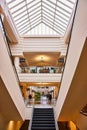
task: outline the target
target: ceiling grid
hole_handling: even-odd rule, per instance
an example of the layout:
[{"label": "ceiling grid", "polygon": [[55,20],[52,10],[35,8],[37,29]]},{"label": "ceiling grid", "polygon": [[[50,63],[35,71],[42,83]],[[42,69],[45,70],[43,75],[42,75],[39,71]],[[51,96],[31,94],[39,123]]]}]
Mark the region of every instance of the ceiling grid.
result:
[{"label": "ceiling grid", "polygon": [[21,1],[15,0],[6,0],[7,2],[8,7],[14,21],[16,27],[20,36],[24,35],[33,34],[55,34],[61,37],[64,37],[65,33],[66,33],[67,27],[69,24],[70,19],[74,10],[74,8],[76,4],[76,0],[19,0]]}]

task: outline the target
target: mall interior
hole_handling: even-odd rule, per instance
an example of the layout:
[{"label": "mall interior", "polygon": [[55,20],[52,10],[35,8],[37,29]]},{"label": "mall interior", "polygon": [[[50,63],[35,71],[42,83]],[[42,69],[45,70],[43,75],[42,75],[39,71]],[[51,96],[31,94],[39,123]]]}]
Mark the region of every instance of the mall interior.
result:
[{"label": "mall interior", "polygon": [[87,58],[87,0],[0,0],[0,61],[1,59],[0,66],[0,130],[87,130]]}]

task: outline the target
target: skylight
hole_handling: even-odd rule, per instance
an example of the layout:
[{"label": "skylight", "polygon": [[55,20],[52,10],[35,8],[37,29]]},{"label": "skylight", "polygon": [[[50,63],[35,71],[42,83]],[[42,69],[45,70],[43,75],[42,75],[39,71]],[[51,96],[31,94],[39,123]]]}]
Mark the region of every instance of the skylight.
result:
[{"label": "skylight", "polygon": [[74,10],[76,2],[76,0],[6,0],[9,8],[9,10],[11,14],[16,27],[20,36],[25,35],[48,35],[52,34],[53,35],[57,35],[61,37],[63,37],[66,31],[69,24],[69,22],[72,16],[72,14]]}]

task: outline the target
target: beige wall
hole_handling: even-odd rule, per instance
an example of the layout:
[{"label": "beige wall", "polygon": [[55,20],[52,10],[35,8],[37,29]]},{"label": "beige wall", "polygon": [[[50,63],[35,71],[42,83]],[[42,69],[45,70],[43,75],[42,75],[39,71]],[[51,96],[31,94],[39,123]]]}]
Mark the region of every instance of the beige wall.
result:
[{"label": "beige wall", "polygon": [[[76,68],[78,64],[79,59],[84,45],[87,34],[87,1],[85,0],[79,0],[77,10],[75,19],[73,28],[71,40],[70,42],[68,54],[65,67],[64,71],[61,85],[59,94],[55,110],[56,112],[56,118],[58,119],[59,116],[61,111],[64,104],[64,101],[66,101],[66,99],[71,83],[76,70]],[[63,119],[66,118],[64,119],[70,120],[69,116],[71,115],[74,116],[71,118],[74,118],[77,114],[76,110],[74,114],[72,114],[73,112],[73,111],[72,109],[72,113],[66,114]],[[68,113],[70,109],[71,112],[72,107],[70,106],[71,102],[70,100],[68,103],[67,113]],[[77,101],[78,96],[76,96],[76,99],[73,92],[73,97],[75,100],[73,101]],[[74,105],[75,109],[77,106],[76,104],[76,106]],[[83,69],[84,67],[84,66],[83,64],[83,68],[80,69]],[[73,88],[76,89],[77,85],[76,87]],[[80,80],[81,82],[81,79]],[[85,88],[86,90],[86,87]]]},{"label": "beige wall", "polygon": [[81,130],[87,130],[87,116],[85,116],[81,114],[79,114],[76,124],[80,129]]},{"label": "beige wall", "polygon": [[25,119],[25,106],[22,95],[21,94],[21,90],[20,92],[19,85],[17,79],[16,74],[12,65],[11,60],[9,56],[9,52],[8,54],[6,43],[7,44],[5,40],[4,41],[4,36],[2,34],[0,29],[0,42],[1,40],[0,49],[0,62],[1,60],[0,65],[0,74],[3,81],[12,99],[20,114],[23,119]]}]

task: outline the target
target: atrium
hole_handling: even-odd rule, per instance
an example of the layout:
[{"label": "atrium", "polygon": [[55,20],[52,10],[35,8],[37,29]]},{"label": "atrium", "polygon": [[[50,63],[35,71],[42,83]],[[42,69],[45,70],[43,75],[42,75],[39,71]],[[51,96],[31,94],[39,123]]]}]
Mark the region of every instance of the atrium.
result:
[{"label": "atrium", "polygon": [[[87,93],[86,95],[87,89],[87,59],[86,61],[87,55],[87,1],[83,0],[0,0],[0,42],[1,40],[0,49],[0,57],[1,61],[0,68],[0,105],[1,103],[0,114],[1,117],[0,122],[0,130],[25,130],[22,127],[26,121],[28,121],[27,130],[83,130],[87,130]],[[44,122],[45,116],[42,124],[35,124],[36,119],[40,122],[36,117],[40,118],[42,120],[43,113],[48,114],[46,120],[50,122],[53,114],[55,120],[55,124],[50,123],[46,124]],[[42,115],[37,116],[37,111],[40,115],[43,109]]]}]

